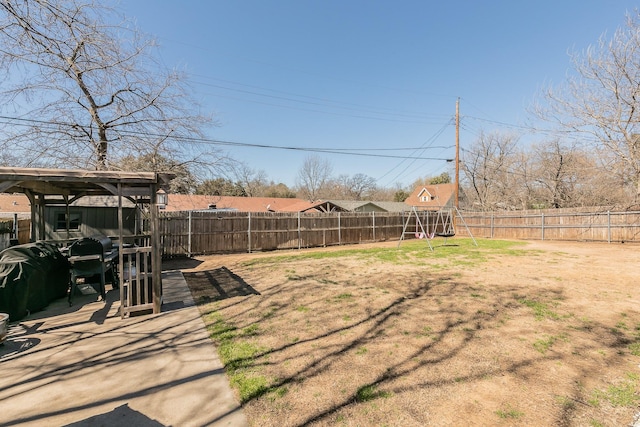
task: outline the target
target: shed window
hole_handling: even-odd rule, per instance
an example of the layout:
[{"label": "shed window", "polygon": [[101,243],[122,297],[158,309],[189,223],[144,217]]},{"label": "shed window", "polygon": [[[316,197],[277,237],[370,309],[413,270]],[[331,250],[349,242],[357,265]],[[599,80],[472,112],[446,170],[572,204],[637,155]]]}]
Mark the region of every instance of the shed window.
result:
[{"label": "shed window", "polygon": [[[69,231],[76,231],[80,229],[81,221],[81,212],[73,212],[69,214]],[[67,230],[66,213],[57,213],[56,218],[56,222],[55,231]]]}]

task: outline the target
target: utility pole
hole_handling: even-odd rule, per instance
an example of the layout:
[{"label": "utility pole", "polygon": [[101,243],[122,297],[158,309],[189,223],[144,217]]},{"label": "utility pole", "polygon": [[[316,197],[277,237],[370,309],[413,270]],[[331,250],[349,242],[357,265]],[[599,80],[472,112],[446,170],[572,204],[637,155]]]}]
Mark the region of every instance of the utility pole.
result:
[{"label": "utility pole", "polygon": [[456,102],[455,130],[455,145],[456,149],[455,158],[455,206],[457,210],[459,207],[459,103],[460,99],[458,98]]}]

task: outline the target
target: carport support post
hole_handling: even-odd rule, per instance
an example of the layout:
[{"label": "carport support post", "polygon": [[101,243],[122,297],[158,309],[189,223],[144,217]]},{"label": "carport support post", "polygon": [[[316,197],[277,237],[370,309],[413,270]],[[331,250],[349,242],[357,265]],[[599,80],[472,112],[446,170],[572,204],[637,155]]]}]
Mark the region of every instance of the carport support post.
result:
[{"label": "carport support post", "polygon": [[151,184],[149,187],[150,193],[150,204],[151,236],[151,244],[152,250],[151,252],[152,262],[151,266],[152,270],[153,306],[153,313],[155,314],[160,313],[162,301],[161,264],[161,249],[160,236],[158,224],[157,188],[155,184]]},{"label": "carport support post", "polygon": [[45,240],[45,232],[46,222],[45,213],[46,199],[44,194],[40,194],[38,198],[39,200],[38,204],[39,218],[39,230],[40,228],[39,237],[40,240]]},{"label": "carport support post", "polygon": [[67,195],[63,196],[65,203],[65,217],[66,235],[66,239],[69,240],[70,238],[70,211],[69,200]]},{"label": "carport support post", "polygon": [[124,306],[125,308],[124,291],[124,256],[123,251],[124,247],[123,234],[123,224],[122,189],[122,185],[119,181],[117,184],[118,212],[118,238],[119,248],[118,261],[120,305],[120,311],[121,319],[124,319],[125,313]]},{"label": "carport support post", "polygon": [[339,245],[341,245],[341,214],[342,213],[338,212],[338,235]]}]

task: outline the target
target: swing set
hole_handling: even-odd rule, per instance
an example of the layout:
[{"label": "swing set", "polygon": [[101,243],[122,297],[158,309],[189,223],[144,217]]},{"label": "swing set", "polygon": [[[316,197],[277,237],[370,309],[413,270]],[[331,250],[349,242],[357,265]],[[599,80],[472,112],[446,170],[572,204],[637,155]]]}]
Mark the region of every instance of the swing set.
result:
[{"label": "swing set", "polygon": [[[398,248],[407,235],[412,235],[418,239],[425,239],[430,249],[434,250],[430,241],[436,237],[444,237],[444,245],[446,245],[447,239],[455,236],[455,218],[458,218],[477,247],[478,245],[457,207],[441,208],[436,211],[423,210],[419,211],[414,205],[409,212],[409,214],[404,224],[402,234],[398,244]],[[407,231],[413,223],[412,219],[415,219],[415,227],[413,231]]]}]

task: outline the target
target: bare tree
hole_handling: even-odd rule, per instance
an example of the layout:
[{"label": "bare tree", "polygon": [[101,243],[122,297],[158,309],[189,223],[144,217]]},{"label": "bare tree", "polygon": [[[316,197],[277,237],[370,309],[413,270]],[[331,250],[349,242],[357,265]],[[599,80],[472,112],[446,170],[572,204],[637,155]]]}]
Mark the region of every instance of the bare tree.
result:
[{"label": "bare tree", "polygon": [[[553,207],[557,208],[591,206],[610,207],[623,205],[629,195],[622,191],[625,186],[620,174],[615,171],[621,170],[615,163],[615,157],[608,159],[605,153],[588,151],[581,149],[575,144],[562,143],[556,139],[538,145],[533,148],[533,158],[536,159],[532,167],[535,177],[533,181],[536,187],[537,205],[541,207]],[[603,161],[608,162],[614,160],[608,168]]]},{"label": "bare tree", "polygon": [[237,181],[243,188],[247,197],[256,197],[263,196],[267,185],[267,176],[265,170],[255,170],[243,163],[241,163],[235,168],[234,173],[237,179]]},{"label": "bare tree", "polygon": [[376,182],[375,178],[369,176],[361,173],[357,173],[348,180],[348,184],[349,198],[355,200],[363,200],[370,199],[376,190]]},{"label": "bare tree", "polygon": [[636,202],[640,200],[640,28],[640,14],[638,10],[627,15],[626,25],[618,29],[609,40],[604,34],[595,46],[590,47],[584,51],[572,53],[572,62],[576,75],[569,78],[565,85],[555,89],[547,89],[543,96],[546,101],[546,105],[537,105],[535,111],[542,118],[556,122],[566,130],[574,131],[586,137],[585,141],[589,141],[615,155],[631,176],[631,180],[635,188],[635,196]]},{"label": "bare tree", "polygon": [[284,183],[276,183],[272,181],[268,184],[267,184],[261,196],[266,197],[291,198],[296,198],[297,194],[292,190]]},{"label": "bare tree", "polygon": [[153,56],[155,43],[144,36],[120,16],[97,0],[0,0],[0,73],[4,73],[0,102],[4,125],[3,142],[18,154],[23,165],[65,166],[104,169],[116,164],[118,159],[133,156],[157,155],[167,158],[181,158],[180,164],[192,159],[211,164],[203,152],[193,153],[194,141],[202,136],[202,126],[212,122],[211,117],[201,114],[190,92],[183,74],[165,69]]},{"label": "bare tree", "polygon": [[482,210],[505,209],[515,209],[517,188],[515,183],[518,172],[517,162],[519,158],[517,154],[517,136],[494,133],[490,134],[482,134],[470,149],[463,150],[461,170],[465,179],[464,188],[468,202],[470,208],[478,208]]},{"label": "bare tree", "polygon": [[327,160],[317,156],[310,156],[305,159],[303,164],[298,173],[296,180],[296,184],[304,198],[312,202],[318,200],[320,194],[330,179],[333,169],[331,163]]},{"label": "bare tree", "polygon": [[331,180],[325,186],[322,193],[323,197],[337,199],[360,200],[369,200],[377,193],[376,179],[365,174],[359,173],[352,176],[345,174],[340,175],[336,178]]},{"label": "bare tree", "polygon": [[558,139],[533,147],[533,153],[536,160],[535,173],[536,192],[538,197],[540,207],[563,208],[572,206],[576,197],[576,188],[579,184],[578,153],[573,149],[564,145]]},{"label": "bare tree", "polygon": [[175,174],[175,178],[172,179],[169,185],[169,193],[189,194],[194,192],[196,188],[196,179],[187,165],[178,163],[174,160],[155,155],[148,154],[139,156],[128,156],[119,160],[117,167],[118,170],[132,171],[151,172],[170,171]]}]

